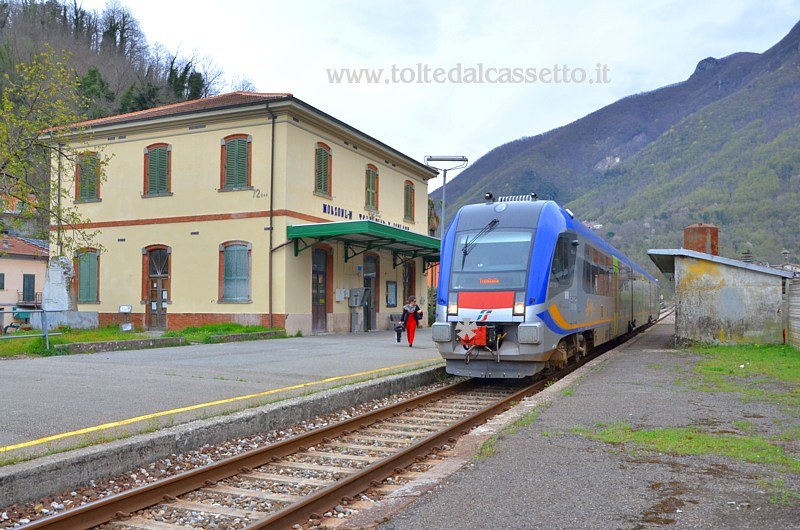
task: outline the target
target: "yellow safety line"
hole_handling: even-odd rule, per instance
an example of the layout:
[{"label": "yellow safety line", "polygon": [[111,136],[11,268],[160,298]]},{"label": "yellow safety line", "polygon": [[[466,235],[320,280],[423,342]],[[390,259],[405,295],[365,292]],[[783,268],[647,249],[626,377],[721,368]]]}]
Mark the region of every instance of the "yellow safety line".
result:
[{"label": "yellow safety line", "polygon": [[364,376],[407,367],[442,359],[438,357],[425,360],[413,362],[352,374],[338,376],[258,393],[204,403],[155,413],[136,417],[116,422],[112,422],[46,437],[13,445],[0,447],[0,453],[8,451],[37,445],[73,436],[95,432],[115,427],[127,425],[141,421],[222,404],[232,403],[237,401],[264,396],[321,384],[349,378]]}]

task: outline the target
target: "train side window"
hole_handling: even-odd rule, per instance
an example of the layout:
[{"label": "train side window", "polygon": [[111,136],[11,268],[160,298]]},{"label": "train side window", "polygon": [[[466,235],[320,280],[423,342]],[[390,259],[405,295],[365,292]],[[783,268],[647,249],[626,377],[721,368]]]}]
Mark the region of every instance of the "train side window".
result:
[{"label": "train side window", "polygon": [[572,284],[575,273],[575,265],[577,252],[577,248],[573,243],[576,238],[576,234],[566,233],[560,235],[556,243],[550,272],[549,285],[549,296],[553,296],[569,288]]}]

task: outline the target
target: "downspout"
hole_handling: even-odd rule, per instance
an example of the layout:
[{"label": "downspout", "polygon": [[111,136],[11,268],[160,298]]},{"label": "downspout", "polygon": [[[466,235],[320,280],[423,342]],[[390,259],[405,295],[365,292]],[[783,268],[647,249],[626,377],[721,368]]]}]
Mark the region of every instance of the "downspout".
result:
[{"label": "downspout", "polygon": [[268,267],[269,271],[268,284],[268,297],[269,327],[274,327],[273,314],[273,252],[275,249],[273,247],[273,217],[274,195],[274,166],[275,144],[275,123],[276,117],[267,102],[266,109],[271,119],[271,139],[270,162],[270,180],[269,203],[269,248]]},{"label": "downspout", "polygon": [[61,205],[62,197],[61,198],[62,190],[62,144],[60,142],[57,149],[58,155],[58,162],[57,199],[57,212],[56,216],[57,226],[57,236],[58,256],[63,256],[62,222],[62,209]]}]

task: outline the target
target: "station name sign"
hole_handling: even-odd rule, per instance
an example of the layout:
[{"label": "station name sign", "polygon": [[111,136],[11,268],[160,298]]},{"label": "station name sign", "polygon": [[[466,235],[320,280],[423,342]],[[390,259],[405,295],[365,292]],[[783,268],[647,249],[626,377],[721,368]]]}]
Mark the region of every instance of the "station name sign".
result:
[{"label": "station name sign", "polygon": [[[353,211],[345,208],[335,206],[330,204],[324,203],[322,206],[322,213],[336,217],[351,220],[354,218]],[[369,220],[380,224],[407,231],[410,231],[410,227],[399,223],[389,222],[373,215],[361,213],[357,215],[357,220]]]}]

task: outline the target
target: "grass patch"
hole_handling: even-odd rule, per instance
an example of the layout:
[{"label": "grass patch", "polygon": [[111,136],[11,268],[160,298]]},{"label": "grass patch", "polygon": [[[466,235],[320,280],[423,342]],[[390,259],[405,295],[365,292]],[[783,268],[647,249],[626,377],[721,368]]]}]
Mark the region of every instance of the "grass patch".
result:
[{"label": "grass patch", "polygon": [[521,428],[531,425],[535,422],[541,412],[538,409],[525,415],[506,427],[499,433],[493,435],[483,443],[480,450],[473,460],[480,461],[488,459],[496,453],[496,444],[498,440],[506,436],[510,436],[518,433]]},{"label": "grass patch", "polygon": [[769,503],[784,506],[791,506],[800,501],[800,493],[788,487],[783,479],[776,479],[772,480],[759,480],[758,483],[764,489],[770,492],[769,499]]},{"label": "grass patch", "polygon": [[740,394],[743,400],[758,400],[782,404],[800,412],[800,352],[788,345],[755,346],[747,345],[719,346],[708,346],[696,345],[690,350],[705,357],[694,366],[694,376],[689,383],[692,389],[707,392],[730,392]]},{"label": "grass patch", "polygon": [[761,376],[770,380],[790,382],[800,382],[800,351],[788,345],[753,346],[747,345],[719,346],[705,346],[697,345],[690,349],[694,352],[708,357],[696,364],[695,371],[699,374],[710,377],[724,376],[735,377],[752,377]]},{"label": "grass patch", "polygon": [[766,464],[780,470],[795,473],[800,472],[800,462],[791,455],[787,455],[784,449],[772,444],[761,436],[741,436],[725,434],[707,434],[694,427],[668,428],[649,430],[633,430],[627,422],[617,422],[612,424],[604,425],[594,430],[573,430],[576,434],[580,434],[588,438],[612,444],[632,444],[641,450],[683,455],[717,455],[752,463]]},{"label": "grass patch", "polygon": [[[181,330],[167,331],[161,336],[166,337],[183,337],[189,342],[208,344],[218,342],[215,336],[237,334],[245,334],[269,331],[282,331],[275,328],[269,328],[262,326],[246,326],[234,323],[219,323],[200,326],[191,326]],[[275,338],[286,338],[286,333],[279,333]]]},{"label": "grass patch", "polygon": [[[59,344],[112,341],[146,338],[145,334],[140,330],[129,332],[121,332],[118,325],[111,325],[93,329],[74,329],[67,327],[63,327],[53,330],[53,333],[61,333],[61,335],[49,336],[51,351],[46,350],[44,337],[5,339],[0,340],[0,357],[11,357],[21,355],[54,355],[53,346]],[[8,335],[10,336],[21,336],[41,332],[39,330],[19,331]],[[58,352],[64,354],[67,352]]]}]

